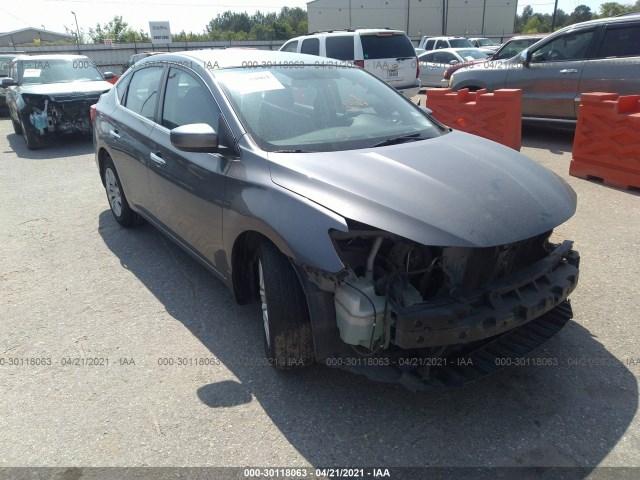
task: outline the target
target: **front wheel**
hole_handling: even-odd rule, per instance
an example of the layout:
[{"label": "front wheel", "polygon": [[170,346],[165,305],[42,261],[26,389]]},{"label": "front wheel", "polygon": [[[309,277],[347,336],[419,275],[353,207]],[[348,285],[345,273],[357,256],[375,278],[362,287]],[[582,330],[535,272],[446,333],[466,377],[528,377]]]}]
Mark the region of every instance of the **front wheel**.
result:
[{"label": "front wheel", "polygon": [[[21,121],[20,126],[20,130],[22,134],[25,141],[26,146],[28,150],[34,150],[40,148],[42,145],[41,141],[37,138],[37,134],[34,127],[33,128],[30,124],[26,125],[24,121]],[[15,131],[15,125],[14,128]]]},{"label": "front wheel", "polygon": [[306,366],[313,363],[314,357],[313,341],[310,317],[307,304],[302,287],[289,258],[280,252],[271,242],[266,241],[261,244],[258,262],[258,276],[264,334],[265,351],[270,364],[279,369],[288,369]]},{"label": "front wheel", "polygon": [[113,216],[119,224],[125,227],[133,227],[142,224],[143,220],[141,216],[132,210],[122,189],[120,181],[112,160],[108,155],[104,160],[104,180],[106,193]]},{"label": "front wheel", "polygon": [[11,114],[11,112],[9,112],[9,116],[10,116],[14,132],[18,135],[22,135],[23,131],[22,132],[22,127],[19,122],[16,121]]}]

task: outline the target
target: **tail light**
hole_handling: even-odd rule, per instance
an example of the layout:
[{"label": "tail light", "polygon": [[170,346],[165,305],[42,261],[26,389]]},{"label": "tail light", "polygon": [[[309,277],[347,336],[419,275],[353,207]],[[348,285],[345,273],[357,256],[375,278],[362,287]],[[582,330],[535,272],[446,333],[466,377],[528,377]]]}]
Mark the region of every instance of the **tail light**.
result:
[{"label": "tail light", "polygon": [[363,68],[365,67],[365,63],[364,60],[355,60],[354,62],[355,66],[359,68]]},{"label": "tail light", "polygon": [[418,58],[416,55],[416,78],[419,78],[420,74],[420,63]]},{"label": "tail light", "polygon": [[94,104],[90,106],[90,121],[92,126],[93,126],[95,122],[96,110],[96,104]]}]

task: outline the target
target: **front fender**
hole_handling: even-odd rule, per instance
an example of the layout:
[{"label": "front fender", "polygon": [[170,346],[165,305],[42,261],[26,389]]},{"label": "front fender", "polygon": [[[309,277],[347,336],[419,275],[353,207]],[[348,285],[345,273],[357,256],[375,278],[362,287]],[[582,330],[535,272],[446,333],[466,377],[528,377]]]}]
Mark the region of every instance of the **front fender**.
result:
[{"label": "front fender", "polygon": [[239,185],[235,188],[227,184],[227,204],[223,216],[223,238],[228,265],[232,265],[232,251],[236,240],[241,234],[251,231],[259,233],[273,242],[283,253],[301,264],[332,273],[337,273],[345,268],[337,254],[329,235],[329,230],[349,231],[347,225],[343,217],[305,198],[274,184],[267,187],[259,185]]}]

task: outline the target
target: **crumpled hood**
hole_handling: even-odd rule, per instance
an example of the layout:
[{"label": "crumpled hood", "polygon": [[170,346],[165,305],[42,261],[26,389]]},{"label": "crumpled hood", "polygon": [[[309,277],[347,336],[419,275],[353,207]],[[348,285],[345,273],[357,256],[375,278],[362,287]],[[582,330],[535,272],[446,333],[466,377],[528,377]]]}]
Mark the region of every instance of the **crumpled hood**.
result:
[{"label": "crumpled hood", "polygon": [[76,95],[81,96],[88,94],[100,94],[111,89],[113,85],[105,81],[85,81],[81,82],[74,82],[28,85],[24,85],[20,87],[21,94],[26,94],[47,95],[54,101],[57,96],[67,97]]},{"label": "crumpled hood", "polygon": [[345,217],[426,245],[442,246],[487,247],[519,241],[550,230],[569,219],[576,211],[576,194],[566,182],[545,168],[516,151],[476,136],[454,131],[439,137],[423,141],[369,149],[329,153],[296,154],[292,153],[270,153],[272,180],[277,184],[311,200]]}]

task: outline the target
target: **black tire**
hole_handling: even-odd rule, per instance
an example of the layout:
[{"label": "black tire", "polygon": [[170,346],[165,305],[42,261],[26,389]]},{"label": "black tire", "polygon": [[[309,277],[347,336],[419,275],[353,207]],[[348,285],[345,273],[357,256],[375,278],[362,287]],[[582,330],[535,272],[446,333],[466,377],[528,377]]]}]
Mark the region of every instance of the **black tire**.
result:
[{"label": "black tire", "polygon": [[42,144],[36,133],[35,128],[30,125],[26,125],[24,121],[21,121],[20,125],[20,129],[22,133],[26,146],[28,150],[35,150],[41,148]]},{"label": "black tire", "polygon": [[111,211],[117,222],[124,227],[134,227],[144,223],[144,219],[137,213],[131,209],[127,200],[124,192],[114,164],[111,158],[108,155],[104,160],[104,174],[105,190]]},{"label": "black tire", "polygon": [[11,120],[14,132],[18,135],[22,135],[22,128],[19,122],[16,121],[11,114],[12,113],[9,113]]},{"label": "black tire", "polygon": [[313,340],[310,317],[307,304],[302,287],[295,271],[288,257],[284,256],[271,242],[265,241],[261,243],[258,259],[258,279],[263,317],[265,352],[270,364],[279,369],[288,369],[304,367],[314,362]]}]

